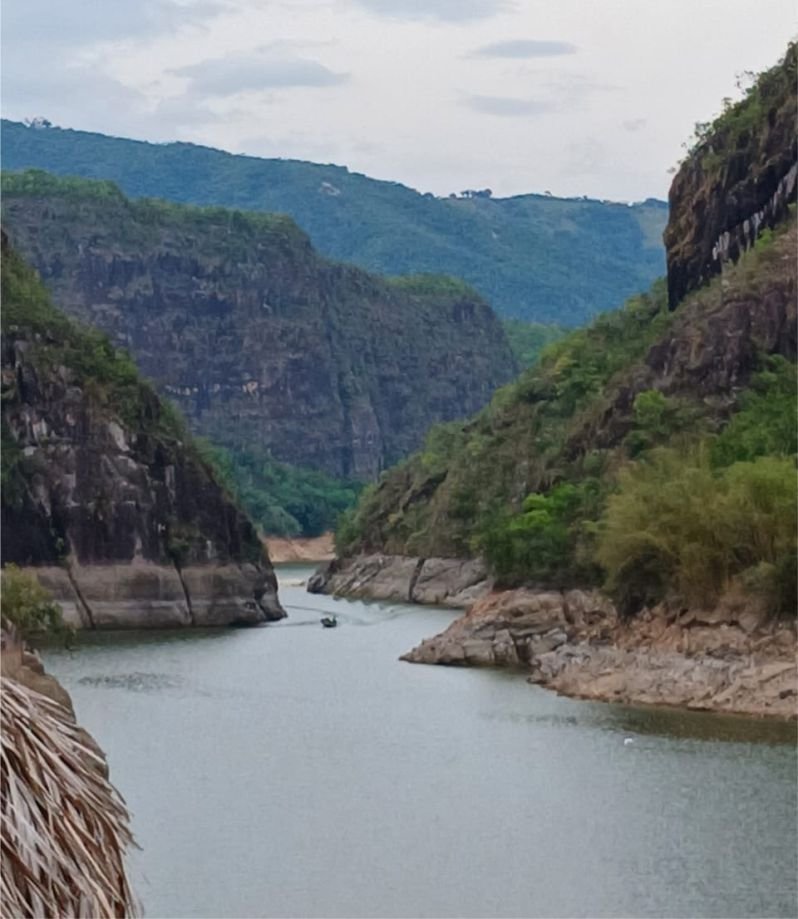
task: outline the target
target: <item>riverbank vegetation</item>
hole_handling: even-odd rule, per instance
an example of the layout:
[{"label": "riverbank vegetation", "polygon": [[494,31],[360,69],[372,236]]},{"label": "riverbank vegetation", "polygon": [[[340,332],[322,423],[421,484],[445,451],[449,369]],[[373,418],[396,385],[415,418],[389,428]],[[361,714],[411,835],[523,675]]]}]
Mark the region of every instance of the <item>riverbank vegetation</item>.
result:
[{"label": "riverbank vegetation", "polygon": [[264,535],[286,537],[315,537],[334,529],[341,515],[354,505],[362,488],[362,483],[336,479],[317,471],[278,462],[264,452],[256,449],[229,450],[215,446],[205,440],[199,440],[198,445],[204,459],[213,465],[226,488],[238,501]]}]

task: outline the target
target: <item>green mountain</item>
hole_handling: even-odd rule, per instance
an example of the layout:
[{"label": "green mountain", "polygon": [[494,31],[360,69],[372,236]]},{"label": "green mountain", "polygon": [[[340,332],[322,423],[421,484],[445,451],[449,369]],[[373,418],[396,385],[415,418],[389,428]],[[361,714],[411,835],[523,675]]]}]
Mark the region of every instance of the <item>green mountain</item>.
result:
[{"label": "green mountain", "polygon": [[442,273],[464,279],[489,300],[500,315],[574,327],[648,286],[664,269],[662,234],[667,217],[667,204],[652,198],[632,206],[584,198],[563,199],[535,193],[498,200],[485,191],[441,199],[392,182],[378,181],[337,166],[243,156],[185,143],[154,144],[44,125],[30,126],[6,120],[2,122],[3,165],[6,170],[37,168],[58,174],[113,180],[131,197],[153,196],[180,202],[289,214],[308,234],[320,253],[383,274]]},{"label": "green mountain", "polygon": [[516,374],[515,362],[500,322],[485,301],[464,283],[439,276],[386,279],[319,257],[302,231],[288,217],[127,199],[113,183],[61,178],[35,171],[3,175],[2,218],[15,247],[37,270],[59,305],[71,316],[108,334],[116,346],[128,349],[140,370],[181,409],[193,431],[223,448],[318,471],[336,478],[368,480],[418,447],[432,424],[465,417],[486,404],[493,390]]},{"label": "green mountain", "polygon": [[370,486],[337,538],[340,553],[368,551],[420,556],[485,556],[500,583],[560,586],[605,583],[623,610],[631,612],[668,594],[705,609],[728,590],[760,594],[772,609],[795,612],[796,489],[796,252],[795,195],[798,155],[795,138],[796,49],[793,44],[782,62],[762,76],[743,101],[725,112],[710,128],[674,178],[668,231],[670,276],[617,310],[547,347],[538,363],[496,394],[489,405],[468,422],[435,427],[421,450]]}]

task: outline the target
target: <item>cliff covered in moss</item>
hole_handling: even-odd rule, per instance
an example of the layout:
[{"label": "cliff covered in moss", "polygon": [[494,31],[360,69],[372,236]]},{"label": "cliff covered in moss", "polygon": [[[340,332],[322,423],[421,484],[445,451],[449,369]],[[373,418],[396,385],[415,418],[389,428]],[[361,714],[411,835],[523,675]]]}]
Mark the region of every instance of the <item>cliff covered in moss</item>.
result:
[{"label": "cliff covered in moss", "polygon": [[281,617],[274,574],[253,526],[220,486],[214,471],[199,455],[175,411],[141,380],[131,360],[114,349],[102,334],[81,327],[55,309],[35,275],[9,247],[4,234],[2,258],[2,562],[30,566],[63,606],[67,621],[82,627],[252,623]]},{"label": "cliff covered in moss", "polygon": [[3,215],[13,243],[38,271],[60,306],[70,315],[108,333],[115,345],[129,349],[141,371],[183,411],[193,431],[228,449],[256,448],[284,462],[317,469],[338,477],[369,479],[419,446],[426,430],[434,423],[464,417],[485,405],[494,389],[512,377],[516,365],[501,326],[488,305],[466,284],[432,276],[390,281],[318,257],[303,232],[286,217],[187,207],[152,201],[129,202],[111,183],[58,179],[38,172],[4,176]]}]

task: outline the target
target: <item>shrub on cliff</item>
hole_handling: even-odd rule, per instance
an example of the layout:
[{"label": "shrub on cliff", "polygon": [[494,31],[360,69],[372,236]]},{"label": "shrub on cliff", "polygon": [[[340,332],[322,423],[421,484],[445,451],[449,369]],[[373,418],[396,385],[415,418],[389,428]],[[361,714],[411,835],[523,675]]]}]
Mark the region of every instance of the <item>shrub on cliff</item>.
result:
[{"label": "shrub on cliff", "polygon": [[769,358],[765,369],[753,379],[751,388],[741,396],[741,409],[731,420],[712,446],[712,458],[714,465],[721,466],[766,455],[788,455],[795,452],[798,439],[798,391],[796,387],[796,365],[779,356]]},{"label": "shrub on cliff", "polygon": [[598,479],[587,478],[577,485],[562,483],[545,494],[531,494],[524,501],[521,514],[499,515],[485,529],[480,541],[480,547],[500,583],[510,585],[531,581],[564,586],[593,581],[597,575],[591,556],[593,529],[591,522],[597,514],[602,502],[602,486]]},{"label": "shrub on cliff", "polygon": [[9,564],[3,568],[0,580],[0,615],[4,622],[13,624],[23,637],[36,632],[45,632],[53,634],[65,634],[68,630],[63,621],[61,609],[48,592],[31,573],[22,570],[15,565]]}]

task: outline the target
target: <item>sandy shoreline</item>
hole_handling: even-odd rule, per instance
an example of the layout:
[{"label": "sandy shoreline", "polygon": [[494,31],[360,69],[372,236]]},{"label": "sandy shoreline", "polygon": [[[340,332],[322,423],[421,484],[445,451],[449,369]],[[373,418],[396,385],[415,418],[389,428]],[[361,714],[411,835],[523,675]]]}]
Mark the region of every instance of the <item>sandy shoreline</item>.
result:
[{"label": "sandy shoreline", "polygon": [[305,562],[323,562],[331,560],[334,556],[334,539],[331,531],[317,537],[301,538],[265,537],[264,541],[271,561],[275,563]]}]

